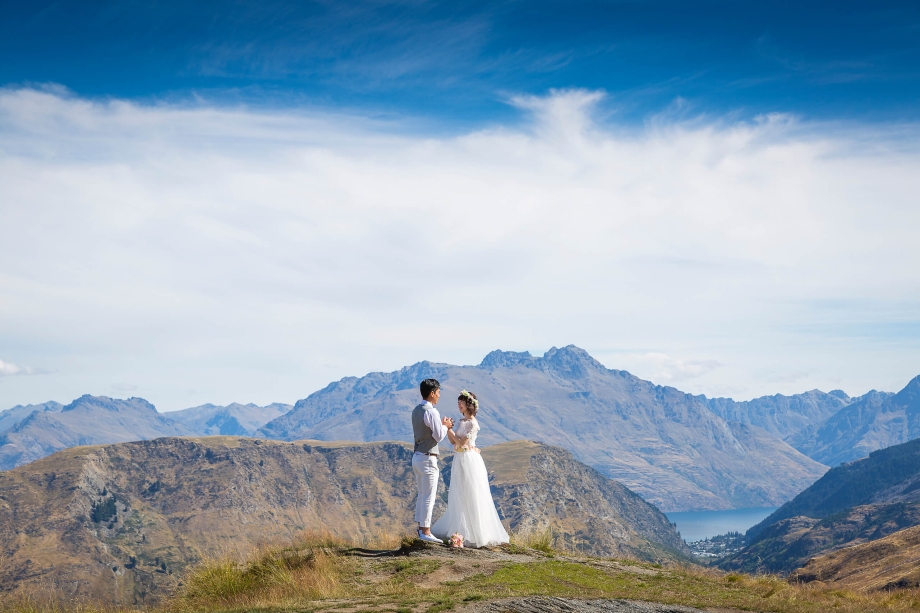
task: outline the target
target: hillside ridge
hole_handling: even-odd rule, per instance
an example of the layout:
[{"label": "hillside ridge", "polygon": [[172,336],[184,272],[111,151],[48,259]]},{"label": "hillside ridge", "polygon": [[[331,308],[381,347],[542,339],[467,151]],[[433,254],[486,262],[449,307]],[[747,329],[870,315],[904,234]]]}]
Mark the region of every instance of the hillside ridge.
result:
[{"label": "hillside ridge", "polygon": [[[409,445],[396,442],[360,443],[309,441],[287,442],[222,436],[214,437],[169,437],[145,441],[71,448],[0,474],[0,590],[11,594],[47,582],[73,586],[70,597],[117,593],[118,602],[140,604],[171,590],[183,570],[212,553],[246,548],[308,530],[327,530],[356,539],[379,532],[411,532],[415,493]],[[558,541],[587,554],[624,555],[650,560],[677,559],[689,551],[665,516],[628,489],[580,463],[564,450],[535,443],[518,442],[483,450],[500,514],[511,532],[551,527]],[[435,515],[442,513],[451,459],[446,458]]]}]

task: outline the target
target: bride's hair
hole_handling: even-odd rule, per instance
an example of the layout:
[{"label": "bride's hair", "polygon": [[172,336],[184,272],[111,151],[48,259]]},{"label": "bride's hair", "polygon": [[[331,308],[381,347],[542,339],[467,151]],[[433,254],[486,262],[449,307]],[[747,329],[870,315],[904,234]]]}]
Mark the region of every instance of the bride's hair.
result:
[{"label": "bride's hair", "polygon": [[464,390],[457,399],[464,402],[470,416],[474,416],[478,413],[479,404],[476,396],[474,393]]}]

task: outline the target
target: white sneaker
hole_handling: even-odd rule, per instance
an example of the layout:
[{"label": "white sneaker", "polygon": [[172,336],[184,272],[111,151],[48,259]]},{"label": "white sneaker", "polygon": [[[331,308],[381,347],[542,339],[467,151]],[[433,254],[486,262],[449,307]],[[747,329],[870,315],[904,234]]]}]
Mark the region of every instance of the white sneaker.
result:
[{"label": "white sneaker", "polygon": [[427,535],[418,530],[418,537],[420,540],[432,543],[443,544],[442,540],[430,534]]}]

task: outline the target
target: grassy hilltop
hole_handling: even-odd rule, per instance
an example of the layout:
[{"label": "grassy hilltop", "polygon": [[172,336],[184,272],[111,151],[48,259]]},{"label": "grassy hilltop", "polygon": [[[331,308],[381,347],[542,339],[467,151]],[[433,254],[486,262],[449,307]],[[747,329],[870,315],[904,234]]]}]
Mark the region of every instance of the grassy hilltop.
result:
[{"label": "grassy hilltop", "polygon": [[[294,611],[306,613],[437,613],[448,611],[493,611],[497,613],[588,611],[634,613],[689,613],[693,611],[754,611],[784,613],[817,613],[827,611],[868,613],[920,610],[920,594],[916,590],[858,593],[811,584],[806,586],[790,584],[775,577],[720,573],[691,566],[666,566],[623,559],[585,557],[550,549],[546,535],[536,533],[503,547],[479,550],[454,550],[409,539],[381,538],[368,549],[355,549],[353,545],[327,535],[311,533],[284,544],[259,548],[242,558],[232,556],[207,559],[183,573],[176,593],[151,613],[214,613],[250,611]],[[0,607],[6,613],[53,613],[76,608],[81,613],[119,613],[120,609],[95,607],[89,604],[75,607],[40,598],[21,597]],[[623,598],[632,602],[610,602]]]}]

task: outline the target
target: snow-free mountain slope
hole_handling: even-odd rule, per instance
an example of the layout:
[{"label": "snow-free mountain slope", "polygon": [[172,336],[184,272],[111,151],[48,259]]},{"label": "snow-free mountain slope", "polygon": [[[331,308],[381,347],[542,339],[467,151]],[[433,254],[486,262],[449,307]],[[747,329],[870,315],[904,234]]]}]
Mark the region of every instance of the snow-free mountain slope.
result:
[{"label": "snow-free mountain slope", "polygon": [[729,398],[707,398],[703,396],[698,397],[715,413],[727,421],[732,421],[755,425],[788,442],[790,438],[805,429],[817,426],[849,404],[854,400],[840,390],[833,390],[829,394],[816,389],[799,394],[788,396],[779,394],[757,398],[749,401],[736,401]]},{"label": "snow-free mountain slope", "polygon": [[183,424],[197,435],[253,436],[259,429],[270,421],[286,413],[291,409],[292,405],[277,403],[261,406],[252,403],[248,404],[233,403],[226,406],[208,404],[163,414],[171,419]]},{"label": "snow-free mountain slope", "polygon": [[9,409],[0,412],[0,434],[1,434],[11,429],[34,412],[59,412],[64,407],[59,403],[51,401],[45,403],[34,405],[18,405]]},{"label": "snow-free mountain slope", "polygon": [[878,503],[907,502],[920,502],[920,438],[907,443],[872,452],[868,458],[832,468],[820,479],[782,506],[756,526],[750,529],[747,535],[755,535],[761,530],[783,519],[799,516],[805,516],[820,519],[859,505]]},{"label": "snow-free mountain slope", "polygon": [[920,437],[920,376],[913,378],[898,394],[870,392],[826,420],[812,432],[790,438],[789,442],[805,454],[829,466],[833,466],[866,457],[873,451],[900,444]]},{"label": "snow-free mountain slope", "polygon": [[750,572],[789,572],[805,563],[812,557],[838,549],[876,540],[903,529],[920,524],[920,438],[903,444],[876,451],[867,458],[833,468],[813,485],[747,532],[747,545],[742,551],[721,563],[723,569]]},{"label": "snow-free mountain slope", "polygon": [[408,414],[419,401],[418,382],[427,377],[437,377],[443,385],[441,412],[456,416],[456,398],[462,388],[473,390],[481,399],[480,421],[484,429],[479,439],[483,445],[518,439],[536,440],[570,450],[578,459],[621,482],[664,510],[717,509],[780,505],[820,477],[827,468],[797,452],[781,440],[758,427],[724,420],[698,399],[670,387],[657,386],[623,371],[609,370],[577,346],[549,350],[542,358],[525,353],[493,351],[477,367],[421,362],[392,373],[371,373],[362,378],[344,378],[300,401],[287,414],[267,424],[261,431],[268,438],[372,441],[409,440]]},{"label": "snow-free mountain slope", "polygon": [[139,397],[122,400],[84,395],[57,411],[33,412],[11,429],[0,435],[0,470],[11,469],[69,447],[149,439],[165,436],[180,436],[193,434],[188,428],[158,413],[153,405]]}]

